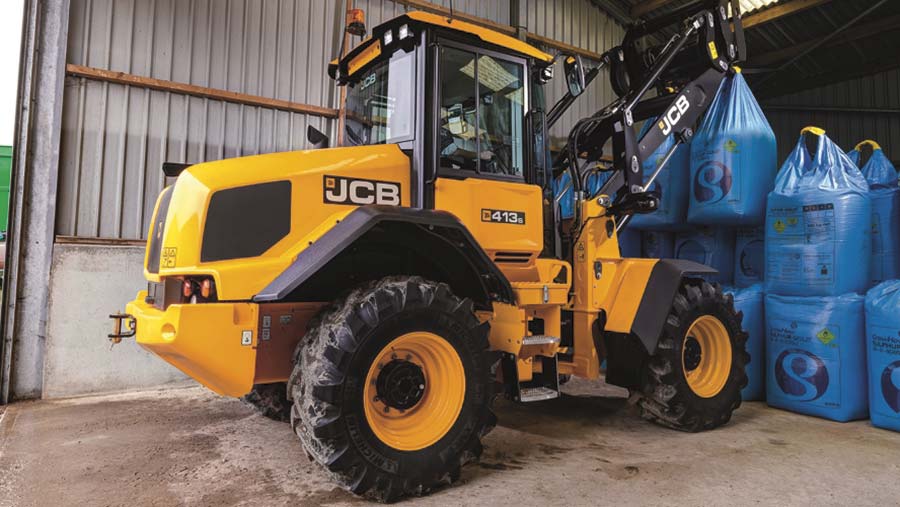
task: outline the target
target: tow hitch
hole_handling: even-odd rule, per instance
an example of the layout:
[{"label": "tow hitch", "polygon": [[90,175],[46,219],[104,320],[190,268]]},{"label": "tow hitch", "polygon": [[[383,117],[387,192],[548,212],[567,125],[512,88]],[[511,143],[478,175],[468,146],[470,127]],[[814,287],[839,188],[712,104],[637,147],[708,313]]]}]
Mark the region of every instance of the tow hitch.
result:
[{"label": "tow hitch", "polygon": [[[109,316],[113,321],[113,332],[107,336],[113,345],[120,343],[123,338],[128,338],[133,337],[136,333],[136,320],[132,315],[125,313],[110,314]],[[125,323],[125,327],[123,329],[123,322]]]}]

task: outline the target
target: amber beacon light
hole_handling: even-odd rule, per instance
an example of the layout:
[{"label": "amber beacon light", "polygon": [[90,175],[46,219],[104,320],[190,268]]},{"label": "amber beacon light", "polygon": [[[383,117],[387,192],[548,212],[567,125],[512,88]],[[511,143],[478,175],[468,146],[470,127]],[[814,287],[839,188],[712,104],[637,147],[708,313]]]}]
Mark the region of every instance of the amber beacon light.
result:
[{"label": "amber beacon light", "polygon": [[346,32],[352,35],[363,37],[366,34],[365,17],[364,11],[361,9],[350,9],[347,11]]}]

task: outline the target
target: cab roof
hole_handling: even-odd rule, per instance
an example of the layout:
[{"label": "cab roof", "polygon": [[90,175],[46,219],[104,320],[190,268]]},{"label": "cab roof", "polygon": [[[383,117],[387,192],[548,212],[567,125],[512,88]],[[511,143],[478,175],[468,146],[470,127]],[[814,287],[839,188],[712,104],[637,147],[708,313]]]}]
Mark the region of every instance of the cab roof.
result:
[{"label": "cab roof", "polygon": [[[411,11],[392,19],[372,29],[372,35],[363,41],[340,61],[336,59],[330,62],[328,72],[332,78],[336,78],[339,67],[348,76],[353,74],[375,58],[380,52],[380,43],[381,35],[390,27],[401,25],[405,22],[422,24],[451,29],[463,33],[476,36],[484,42],[505,48],[524,56],[534,58],[545,63],[551,63],[554,57],[523,41],[488,28],[456,19],[452,19],[445,16],[419,11]],[[366,60],[356,65],[352,64],[359,60]]]}]

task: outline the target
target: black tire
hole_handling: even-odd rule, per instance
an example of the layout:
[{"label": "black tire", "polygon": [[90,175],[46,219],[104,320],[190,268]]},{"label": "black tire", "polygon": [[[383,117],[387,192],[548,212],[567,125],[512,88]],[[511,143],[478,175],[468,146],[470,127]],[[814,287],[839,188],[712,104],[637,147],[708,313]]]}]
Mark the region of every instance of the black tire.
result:
[{"label": "black tire", "polygon": [[[471,300],[456,298],[446,284],[427,281],[417,277],[389,277],[357,288],[325,309],[311,324],[308,332],[298,345],[294,369],[288,384],[294,402],[291,423],[309,456],[328,470],[339,485],[355,494],[388,503],[409,495],[422,495],[443,484],[450,484],[459,478],[461,466],[478,458],[482,452],[481,438],[495,426],[496,419],[491,410],[499,354],[488,351],[488,323],[478,323]],[[364,411],[363,391],[369,369],[381,350],[397,336],[416,331],[429,331],[450,343],[462,362],[466,380],[462,407],[452,427],[435,443],[419,450],[400,451],[382,442],[371,429]]]},{"label": "black tire", "polygon": [[[732,296],[724,294],[719,285],[695,279],[686,279],[674,299],[655,355],[650,358],[644,374],[644,380],[638,403],[643,417],[658,424],[683,431],[694,432],[712,429],[727,423],[741,403],[741,391],[748,383],[745,367],[750,358],[745,346],[748,334],[741,327],[742,313],[735,311]],[[685,337],[692,323],[702,315],[710,315],[717,318],[728,332],[731,349],[731,367],[724,385],[713,397],[702,397],[696,394],[688,383],[683,366]]]},{"label": "black tire", "polygon": [[287,389],[285,381],[280,383],[264,384],[256,384],[248,394],[241,398],[242,401],[252,407],[259,413],[267,418],[282,422],[289,422],[292,404],[287,397]]}]

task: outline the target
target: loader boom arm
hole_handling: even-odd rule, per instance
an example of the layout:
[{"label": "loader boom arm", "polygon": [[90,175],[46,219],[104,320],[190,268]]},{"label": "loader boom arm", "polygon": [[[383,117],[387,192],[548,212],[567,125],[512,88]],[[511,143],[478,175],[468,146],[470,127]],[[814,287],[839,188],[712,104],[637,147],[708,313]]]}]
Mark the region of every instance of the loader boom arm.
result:
[{"label": "loader boom arm", "polygon": [[[694,127],[707,111],[720,85],[734,65],[745,58],[745,45],[738,0],[707,0],[692,4],[652,21],[638,23],[629,29],[621,45],[605,53],[598,68],[608,67],[613,88],[619,95],[618,99],[592,116],[580,120],[570,132],[565,149],[554,159],[554,175],[569,170],[576,199],[576,224],[580,211],[578,203],[584,196],[584,169],[600,158],[608,141],[612,140],[613,174],[601,190],[600,194],[617,197],[608,210],[617,217],[619,229],[626,224],[631,213],[655,209],[646,190],[678,146],[691,140]],[[640,50],[640,41],[664,27],[686,20],[683,25],[662,47]],[[672,134],[676,142],[652,176],[645,182],[642,165]],[[635,131],[636,122],[657,117],[657,123],[639,139]],[[645,98],[652,89],[657,91],[657,97]]]}]

